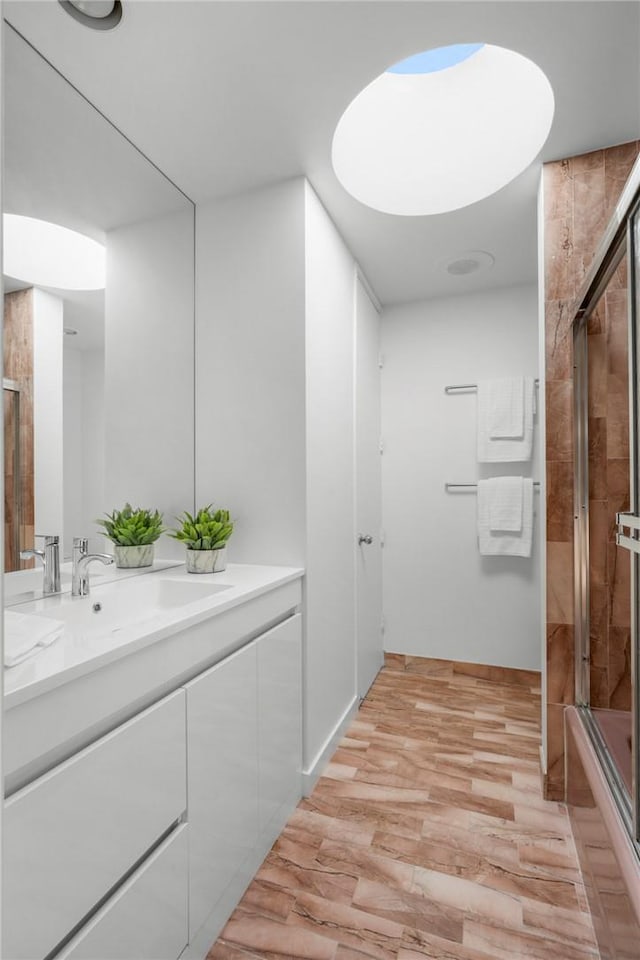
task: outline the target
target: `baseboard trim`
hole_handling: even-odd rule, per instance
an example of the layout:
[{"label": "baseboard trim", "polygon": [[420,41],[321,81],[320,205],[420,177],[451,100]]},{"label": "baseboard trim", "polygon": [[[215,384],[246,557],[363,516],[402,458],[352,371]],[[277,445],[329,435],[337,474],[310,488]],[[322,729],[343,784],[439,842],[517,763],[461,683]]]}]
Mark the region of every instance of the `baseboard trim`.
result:
[{"label": "baseboard trim", "polygon": [[541,671],[527,669],[423,657],[391,652],[385,652],[385,666],[390,669],[419,673],[431,676],[444,678],[454,675],[464,675],[472,678],[539,689],[541,681]]},{"label": "baseboard trim", "polygon": [[355,695],[315,758],[307,768],[302,770],[302,790],[303,796],[309,796],[322,773],[324,768],[333,755],[346,729],[359,709],[359,698]]}]

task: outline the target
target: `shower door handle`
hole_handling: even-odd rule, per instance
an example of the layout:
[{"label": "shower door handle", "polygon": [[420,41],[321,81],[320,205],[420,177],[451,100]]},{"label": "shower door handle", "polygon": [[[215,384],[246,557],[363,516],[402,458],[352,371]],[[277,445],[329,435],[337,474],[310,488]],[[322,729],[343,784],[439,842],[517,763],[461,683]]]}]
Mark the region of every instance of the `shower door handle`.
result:
[{"label": "shower door handle", "polygon": [[[616,537],[616,544],[640,555],[640,517],[634,514],[628,513],[616,513],[616,522],[617,526]],[[628,528],[629,533],[625,533],[625,528]]]}]

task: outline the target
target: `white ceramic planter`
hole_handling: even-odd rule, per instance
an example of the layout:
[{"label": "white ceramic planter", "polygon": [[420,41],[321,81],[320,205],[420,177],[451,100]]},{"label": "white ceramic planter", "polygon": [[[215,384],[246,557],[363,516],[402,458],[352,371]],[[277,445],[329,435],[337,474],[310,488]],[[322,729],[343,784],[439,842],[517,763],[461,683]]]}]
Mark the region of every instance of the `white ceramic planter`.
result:
[{"label": "white ceramic planter", "polygon": [[222,571],[226,569],[226,547],[215,550],[186,550],[186,566],[187,572],[192,573],[206,574]]},{"label": "white ceramic planter", "polygon": [[154,543],[145,545],[129,546],[114,544],[116,563],[117,568],[132,568],[147,567],[152,565],[154,556]]}]

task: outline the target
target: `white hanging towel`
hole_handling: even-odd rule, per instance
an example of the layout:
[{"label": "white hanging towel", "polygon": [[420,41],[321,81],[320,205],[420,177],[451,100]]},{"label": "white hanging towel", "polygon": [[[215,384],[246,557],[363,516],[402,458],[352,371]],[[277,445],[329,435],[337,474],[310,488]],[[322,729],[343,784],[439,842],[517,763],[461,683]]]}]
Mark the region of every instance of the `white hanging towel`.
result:
[{"label": "white hanging towel", "polygon": [[490,380],[486,382],[489,393],[488,406],[488,422],[490,439],[522,439],[524,434],[524,377],[515,377]]},{"label": "white hanging towel", "polygon": [[492,479],[487,491],[487,495],[489,503],[489,529],[493,532],[521,532],[523,524],[523,508],[524,486],[522,477],[497,477]]},{"label": "white hanging towel", "polygon": [[[484,556],[509,556],[530,557],[532,546],[533,518],[533,481],[529,478],[496,477],[478,482],[477,513],[479,552]],[[519,481],[521,485],[521,526],[520,530],[500,528],[499,524],[510,523],[515,526],[517,510],[517,495],[512,496],[517,485],[504,484],[505,480]]]},{"label": "white hanging towel", "polygon": [[[478,386],[477,417],[477,458],[479,462],[523,462],[531,459],[533,440],[533,422],[535,410],[535,383],[532,377],[479,381]],[[520,417],[520,391],[517,385],[520,381],[522,401]]]},{"label": "white hanging towel", "polygon": [[4,666],[12,667],[22,662],[43,648],[50,645],[62,635],[65,626],[64,622],[34,615],[21,614],[6,610],[4,614]]}]

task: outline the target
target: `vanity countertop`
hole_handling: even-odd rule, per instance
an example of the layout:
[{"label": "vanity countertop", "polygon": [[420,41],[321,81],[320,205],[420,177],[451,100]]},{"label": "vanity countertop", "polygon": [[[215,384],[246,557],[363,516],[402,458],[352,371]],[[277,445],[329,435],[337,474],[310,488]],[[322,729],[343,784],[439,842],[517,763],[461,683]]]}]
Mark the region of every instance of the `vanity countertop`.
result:
[{"label": "vanity countertop", "polygon": [[[37,600],[44,599],[42,591],[43,577],[42,567],[39,565],[31,569],[12,571],[4,576],[4,607],[20,606],[20,610],[25,609],[20,605]],[[164,571],[184,567],[180,560],[155,559],[151,568],[119,568],[114,565],[104,566],[100,564],[92,564],[90,571],[90,580],[94,588],[109,582],[123,580],[153,572]],[[65,560],[60,563],[61,594],[71,593],[72,573],[72,564],[70,560]]]},{"label": "vanity countertop", "polygon": [[[12,609],[16,612],[67,620],[68,625],[60,638],[19,665],[4,670],[4,706],[6,710],[136,652],[159,640],[195,625],[303,576],[303,568],[241,564],[229,564],[224,572],[201,575],[187,574],[184,563],[126,579],[93,586],[89,597],[73,598],[67,593],[16,605]],[[195,599],[167,605],[162,599],[147,617],[145,607],[149,586],[160,577],[165,595],[173,591],[176,595],[195,593]],[[102,622],[102,611],[96,614],[96,628],[86,632],[73,622],[76,612],[82,617],[96,604],[101,604],[108,615]],[[118,590],[127,591],[119,596],[128,609],[135,611],[132,615],[125,614],[116,628],[108,629],[119,601]],[[136,592],[140,589],[140,603],[136,607]]]}]

